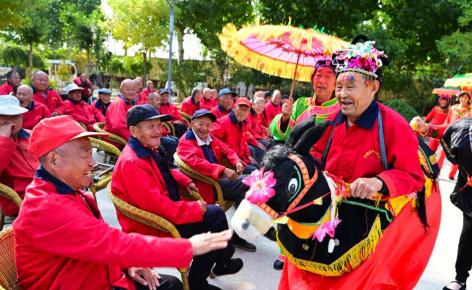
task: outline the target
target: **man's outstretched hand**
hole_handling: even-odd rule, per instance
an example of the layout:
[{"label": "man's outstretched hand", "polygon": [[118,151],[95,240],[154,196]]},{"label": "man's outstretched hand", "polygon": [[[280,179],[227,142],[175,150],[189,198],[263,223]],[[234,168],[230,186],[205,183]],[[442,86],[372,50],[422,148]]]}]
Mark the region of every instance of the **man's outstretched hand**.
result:
[{"label": "man's outstretched hand", "polygon": [[217,233],[205,233],[192,236],[189,240],[191,242],[194,256],[202,255],[211,251],[226,248],[228,244],[228,242],[232,236],[232,232],[230,229]]}]

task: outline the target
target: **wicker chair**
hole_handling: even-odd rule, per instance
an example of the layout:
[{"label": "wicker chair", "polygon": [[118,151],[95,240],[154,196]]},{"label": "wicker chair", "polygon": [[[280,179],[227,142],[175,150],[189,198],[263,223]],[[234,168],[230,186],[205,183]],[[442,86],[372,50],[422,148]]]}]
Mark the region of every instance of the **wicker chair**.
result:
[{"label": "wicker chair", "polygon": [[181,172],[190,177],[197,180],[204,182],[213,186],[216,191],[217,195],[217,203],[226,211],[233,206],[234,202],[230,201],[224,200],[222,190],[220,185],[217,180],[202,174],[194,170],[184,162],[180,158],[176,152],[174,155],[174,161],[177,166]]},{"label": "wicker chair", "polygon": [[107,139],[108,138],[111,141],[115,142],[119,144],[126,145],[127,143],[127,141],[123,138],[118,135],[108,132],[103,129],[105,125],[105,123],[103,122],[98,122],[94,124],[93,127],[95,130],[96,131],[102,133],[107,133],[108,135]]},{"label": "wicker chair", "polygon": [[184,119],[189,122],[191,121],[192,118],[193,117],[188,114],[180,110],[179,109],[179,113],[182,117]]},{"label": "wicker chair", "polygon": [[[16,204],[19,208],[21,206],[22,200],[18,193],[8,186],[4,184],[0,183],[0,196],[4,197],[10,200]],[[0,208],[0,231],[3,229],[5,216],[3,214]]]},{"label": "wicker chair", "polygon": [[167,128],[167,129],[173,137],[174,135],[175,137],[175,129],[174,125],[170,122],[165,122],[164,121],[163,126]]},{"label": "wicker chair", "polygon": [[[121,151],[113,145],[105,141],[94,138],[89,138],[90,141],[93,147],[99,150],[103,150],[105,153],[105,165],[109,165],[111,169],[115,166],[107,161],[110,155],[115,158],[119,158]],[[99,179],[94,181],[89,190],[94,194],[98,191],[105,188],[111,180],[112,174],[112,169],[102,175],[97,178]]]},{"label": "wicker chair", "polygon": [[12,227],[1,232],[0,233],[0,289],[16,290],[20,289],[18,284],[17,277],[14,255],[14,249],[13,232]]},{"label": "wicker chair", "polygon": [[[160,231],[168,232],[173,238],[181,238],[180,234],[174,225],[167,220],[153,213],[148,212],[140,209],[128,203],[117,197],[113,194],[111,190],[111,186],[109,184],[108,189],[110,198],[115,207],[125,216],[131,219],[146,225]],[[188,273],[188,268],[178,268],[179,273],[180,272],[184,290],[189,290]],[[198,193],[194,193],[193,198],[196,199],[201,199]]]}]

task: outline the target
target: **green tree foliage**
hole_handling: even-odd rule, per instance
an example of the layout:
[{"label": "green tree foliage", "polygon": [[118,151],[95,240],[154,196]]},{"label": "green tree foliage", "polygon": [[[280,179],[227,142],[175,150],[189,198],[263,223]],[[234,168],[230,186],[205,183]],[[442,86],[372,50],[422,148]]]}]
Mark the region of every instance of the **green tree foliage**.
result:
[{"label": "green tree foliage", "polygon": [[25,19],[21,15],[22,11],[28,2],[25,0],[2,0],[0,3],[0,31],[5,29],[9,27],[13,29],[16,29],[20,27],[25,24]]},{"label": "green tree foliage", "polygon": [[113,37],[124,42],[125,49],[137,44],[142,47],[144,79],[146,81],[146,66],[148,65],[146,59],[148,53],[154,51],[156,48],[161,46],[168,37],[168,30],[169,8],[163,0],[109,0],[108,2],[113,11],[113,15],[109,23]]},{"label": "green tree foliage", "polygon": [[417,111],[404,100],[400,99],[393,99],[385,102],[383,103],[393,109],[399,113],[408,121],[410,121],[413,117],[418,116],[418,115]]},{"label": "green tree foliage", "polygon": [[[28,62],[29,53],[27,49],[16,45],[8,45],[10,46],[5,46],[0,49],[0,61],[3,65],[21,67],[28,67],[29,63]],[[38,68],[45,68],[45,63],[43,57],[37,54],[38,53],[33,53],[33,67]]]}]

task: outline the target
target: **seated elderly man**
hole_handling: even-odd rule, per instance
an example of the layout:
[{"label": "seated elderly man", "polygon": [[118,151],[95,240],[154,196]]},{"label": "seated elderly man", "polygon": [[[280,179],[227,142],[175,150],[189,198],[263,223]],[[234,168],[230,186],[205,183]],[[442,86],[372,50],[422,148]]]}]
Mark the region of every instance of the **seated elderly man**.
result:
[{"label": "seated elderly man", "polygon": [[[16,97],[7,95],[0,97],[0,182],[12,188],[23,198],[26,187],[32,180],[36,169],[38,165],[38,159],[31,155],[27,149],[28,142],[30,135],[28,131],[22,129],[22,115],[27,112],[27,109],[21,107]],[[18,213],[18,207],[12,202],[3,197],[0,197],[0,207],[3,213],[7,216],[16,216]]]},{"label": "seated elderly man", "polygon": [[159,94],[161,97],[161,105],[158,111],[162,114],[167,114],[172,116],[172,123],[174,126],[175,131],[175,135],[180,138],[184,134],[187,129],[187,126],[184,120],[178,111],[177,107],[173,104],[170,103],[170,96],[172,92],[170,89],[160,89]]},{"label": "seated elderly man", "polygon": [[[254,138],[249,130],[250,125],[247,119],[249,115],[249,110],[251,106],[251,102],[245,97],[239,97],[236,101],[233,111],[217,120],[213,125],[212,132],[210,133],[224,142],[234,151],[244,163],[256,165],[262,160],[266,150],[263,144],[260,143]],[[255,154],[251,154],[250,147],[255,150]]]},{"label": "seated elderly man", "polygon": [[31,129],[43,119],[51,116],[51,113],[47,107],[41,103],[35,103],[33,99],[33,90],[30,86],[26,85],[20,85],[17,89],[16,93],[16,97],[17,97],[22,107],[28,110],[27,112],[23,114],[23,129]]},{"label": "seated elderly man", "polygon": [[60,114],[60,110],[62,109],[63,102],[59,94],[54,90],[49,88],[49,75],[42,71],[38,71],[33,73],[32,80],[32,85],[34,93],[33,97],[35,102],[44,104],[50,111],[53,116]]},{"label": "seated elderly man", "polygon": [[98,90],[98,100],[94,101],[91,106],[93,106],[99,110],[100,110],[103,116],[106,116],[106,113],[109,106],[111,104],[110,99],[112,92],[110,89],[104,88],[102,88]]},{"label": "seated elderly man", "polygon": [[[250,173],[255,167],[245,165],[233,150],[226,144],[218,139],[211,136],[210,131],[213,122],[216,121],[216,117],[208,110],[203,109],[195,112],[192,118],[191,127],[181,139],[177,148],[177,153],[182,160],[189,166],[196,171],[211,178],[218,180],[222,190],[224,199],[234,201],[237,207],[241,201],[245,198],[245,193],[249,188],[241,182],[244,177],[237,174]],[[199,192],[205,201],[209,203],[215,203],[216,197],[212,186],[201,181],[196,181]],[[247,251],[255,251],[256,247],[234,234],[232,240],[233,245]],[[226,159],[236,170],[230,168],[223,165],[223,159]]]},{"label": "seated elderly man", "polygon": [[8,95],[15,92],[17,88],[21,83],[21,79],[19,74],[16,70],[12,70],[8,72],[7,72],[6,76],[7,80],[1,85],[0,86],[0,96],[3,95]]},{"label": "seated elderly man", "polygon": [[182,101],[181,107],[181,111],[191,116],[195,113],[195,111],[199,110],[201,106],[203,95],[202,90],[199,88],[194,88],[192,91],[191,96],[188,97]]},{"label": "seated elderly man", "polygon": [[212,108],[218,104],[217,98],[215,99],[212,98],[212,93],[210,88],[204,88],[202,92],[203,96],[202,100],[200,102],[200,109],[206,109],[210,111],[211,111]]},{"label": "seated elderly man", "polygon": [[83,89],[73,82],[72,84],[67,85],[65,89],[68,95],[68,99],[63,103],[62,114],[69,115],[73,117],[76,121],[81,123],[86,126],[89,131],[95,131],[93,125],[98,122],[105,122],[105,118],[101,112],[94,106],[90,105],[84,101],[82,97]]},{"label": "seated elderly man", "polygon": [[110,105],[107,110],[107,114],[105,120],[105,125],[104,130],[118,135],[126,140],[128,139],[130,135],[128,129],[126,125],[126,114],[129,109],[135,105],[135,99],[137,95],[136,88],[134,81],[130,79],[126,79],[121,82],[120,87],[120,93],[114,100]]},{"label": "seated elderly man", "polygon": [[211,109],[211,111],[217,118],[217,119],[230,113],[234,103],[234,99],[235,99],[237,95],[236,92],[235,92],[228,88],[222,88],[218,93],[218,104]]},{"label": "seated elderly man", "polygon": [[231,234],[227,232],[195,236],[188,240],[182,239],[159,238],[137,234],[127,234],[106,224],[103,220],[92,194],[83,190],[91,184],[91,172],[94,164],[89,136],[100,135],[100,133],[84,131],[70,116],[60,116],[42,120],[32,131],[29,146],[30,153],[40,161],[41,166],[37,170],[33,181],[28,188],[18,217],[13,225],[16,263],[20,289],[176,289],[183,289],[179,280],[171,276],[155,274],[149,267],[161,266],[166,267],[188,267],[194,255],[201,255],[213,250],[226,247]]},{"label": "seated elderly man", "polygon": [[[178,185],[189,190],[196,190],[195,184],[187,177],[177,170],[171,170],[160,147],[160,140],[162,128],[162,122],[170,119],[169,115],[160,115],[155,108],[148,104],[136,106],[129,110],[127,116],[127,122],[131,135],[126,146],[118,160],[113,173],[111,188],[113,193],[130,204],[163,217],[175,225],[183,237],[187,237],[201,233],[222,231],[228,229],[226,217],[223,210],[219,207],[212,205],[207,205],[205,201],[186,201],[181,199],[178,192]],[[231,258],[235,250],[233,246],[229,245],[225,249],[195,258],[189,272],[189,281],[191,290],[221,289],[208,283],[207,278],[211,272],[216,275],[234,274],[242,268],[243,264],[242,260],[238,258],[234,259]],[[134,232],[152,235],[161,235],[165,234],[151,227],[137,222],[117,212],[119,222],[125,232]]]}]

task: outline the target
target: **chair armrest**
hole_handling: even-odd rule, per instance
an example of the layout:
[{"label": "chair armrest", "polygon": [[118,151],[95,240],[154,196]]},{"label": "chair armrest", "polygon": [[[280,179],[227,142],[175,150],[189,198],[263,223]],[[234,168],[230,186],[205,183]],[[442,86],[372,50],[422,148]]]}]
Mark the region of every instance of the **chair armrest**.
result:
[{"label": "chair armrest", "polygon": [[20,196],[19,196],[17,192],[8,186],[4,184],[0,183],[0,195],[10,200],[16,204],[19,208],[21,206],[22,200]]}]

